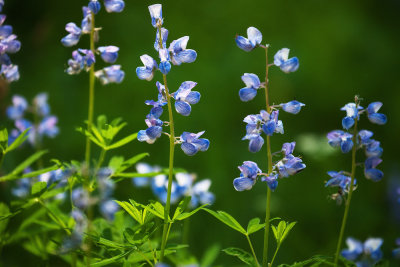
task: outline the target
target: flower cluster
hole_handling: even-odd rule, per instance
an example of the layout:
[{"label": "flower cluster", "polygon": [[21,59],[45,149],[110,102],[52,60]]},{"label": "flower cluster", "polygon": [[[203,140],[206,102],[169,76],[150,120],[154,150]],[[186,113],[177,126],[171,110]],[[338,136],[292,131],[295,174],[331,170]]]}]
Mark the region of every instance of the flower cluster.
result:
[{"label": "flower cluster", "polygon": [[[190,208],[195,208],[200,205],[211,204],[214,202],[215,198],[214,194],[208,191],[211,185],[211,179],[205,179],[195,183],[196,177],[194,174],[182,173],[175,173],[176,182],[172,181],[171,194],[171,203],[175,203],[183,197],[191,196]],[[165,203],[167,198],[168,180],[166,174],[159,174],[152,177],[136,177],[131,179],[135,187],[145,187],[150,185],[153,192],[161,202]],[[157,166],[151,166],[145,163],[138,163],[136,166],[137,172],[143,174],[154,173],[158,173],[162,170]]]},{"label": "flower cluster", "polygon": [[[109,46],[101,46],[96,49],[95,48],[87,49],[77,49],[72,52],[72,58],[68,62],[68,67],[66,71],[69,75],[78,74],[83,70],[88,71],[96,61],[95,54],[99,54],[103,61],[111,64],[115,63],[118,57],[119,48],[111,45]],[[98,0],[90,0],[88,6],[83,6],[83,19],[81,23],[81,27],[79,27],[74,23],[68,23],[65,28],[68,33],[66,36],[61,39],[62,44],[67,47],[71,47],[77,45],[82,35],[90,33],[97,42],[100,28],[94,28],[94,15],[100,11],[101,6]],[[102,84],[117,83],[121,83],[124,78],[125,74],[120,65],[111,65],[95,72],[95,75]],[[107,12],[121,12],[124,8],[125,5],[123,0],[104,0],[104,5]]]},{"label": "flower cluster", "polygon": [[[382,171],[376,168],[382,161],[381,157],[383,150],[380,145],[380,142],[372,138],[373,132],[366,130],[361,130],[356,133],[356,138],[354,138],[354,133],[350,133],[342,130],[335,130],[327,133],[328,143],[333,147],[339,147],[343,153],[347,153],[351,151],[354,146],[358,149],[363,149],[367,158],[364,163],[364,177],[373,181],[380,181],[384,175]],[[383,104],[380,102],[373,102],[365,109],[359,105],[358,99],[356,96],[356,103],[347,103],[341,110],[346,111],[346,115],[342,120],[342,125],[345,130],[351,129],[354,125],[356,120],[358,121],[361,115],[367,113],[369,120],[373,123],[381,125],[385,124],[387,120],[386,115],[377,112]],[[331,172],[333,171],[327,173],[332,177],[326,184],[326,186],[339,186],[339,193],[334,195],[339,197],[343,194],[348,193],[350,185],[350,181],[343,171],[337,172]]]},{"label": "flower cluster", "polygon": [[[10,138],[10,143],[22,132],[29,128],[28,136],[28,140],[31,145],[36,146],[39,144],[44,136],[52,138],[58,134],[59,130],[57,126],[57,122],[58,120],[56,116],[50,114],[50,107],[48,103],[48,95],[45,93],[41,93],[34,97],[31,105],[29,105],[25,98],[16,94],[12,98],[12,106],[7,107],[7,117],[15,121],[15,125],[16,129],[12,130]],[[34,119],[32,120],[25,117],[29,111]]]},{"label": "flower cluster", "polygon": [[353,238],[350,237],[345,240],[348,248],[341,251],[341,255],[348,260],[355,262],[357,267],[365,267],[374,266],[378,261],[382,259],[383,255],[381,248],[383,241],[381,238],[369,238],[363,243]]},{"label": "flower cluster", "polygon": [[[139,79],[151,81],[156,70],[159,70],[164,76],[171,70],[171,63],[178,66],[182,63],[190,63],[195,61],[197,54],[194,50],[186,49],[189,38],[188,36],[183,37],[173,41],[167,50],[167,42],[168,30],[162,27],[163,23],[162,12],[162,4],[149,5],[149,9],[152,21],[152,25],[157,28],[156,39],[154,47],[159,53],[160,63],[158,64],[153,58],[148,55],[143,55],[140,57],[144,65],[143,67],[137,67],[136,72]],[[175,110],[180,114],[184,116],[189,116],[191,112],[191,105],[198,103],[202,95],[197,91],[191,91],[198,83],[191,81],[186,81],[181,84],[177,91],[173,93],[169,93],[164,84],[157,81],[156,86],[158,90],[158,97],[157,101],[151,100],[146,100],[144,104],[152,106],[150,112],[146,117],[145,121],[148,129],[139,131],[138,136],[139,141],[152,144],[163,134],[163,126],[170,123],[159,119],[163,112],[163,106],[167,105],[169,99],[175,99]],[[209,139],[199,138],[205,131],[197,133],[183,132],[181,136],[175,138],[175,144],[181,144],[181,147],[185,154],[192,156],[199,151],[206,151],[209,147]]]},{"label": "flower cluster", "polygon": [[397,238],[396,240],[396,244],[397,248],[393,249],[392,252],[392,256],[396,259],[400,259],[400,238]]},{"label": "flower cluster", "polygon": [[[12,54],[18,52],[21,47],[21,43],[17,40],[17,36],[13,32],[13,27],[10,25],[3,25],[7,15],[0,14],[0,65],[1,63],[0,74],[4,80],[10,83],[19,80],[20,76],[19,73],[18,66],[13,64],[12,63],[8,54]],[[4,1],[0,1],[0,12],[2,12]]]},{"label": "flower cluster", "polygon": [[271,173],[267,174],[262,172],[260,168],[257,165],[257,164],[251,161],[245,161],[242,166],[238,167],[241,172],[240,177],[236,178],[233,182],[234,188],[238,191],[250,190],[256,182],[258,177],[260,177],[262,182],[266,182],[269,188],[273,191],[275,190],[278,184],[278,178],[283,178],[288,177],[297,173],[303,170],[307,166],[302,162],[301,158],[293,156],[293,152],[295,147],[295,142],[290,143],[283,143],[282,150],[273,154],[277,154],[279,153],[283,154],[283,158],[277,162],[273,165]]}]

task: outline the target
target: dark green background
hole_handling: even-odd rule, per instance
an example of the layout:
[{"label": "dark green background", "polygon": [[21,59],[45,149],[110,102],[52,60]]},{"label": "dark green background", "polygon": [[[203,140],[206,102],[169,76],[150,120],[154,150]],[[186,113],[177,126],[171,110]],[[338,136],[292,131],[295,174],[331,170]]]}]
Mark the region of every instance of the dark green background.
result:
[{"label": "dark green background", "polygon": [[[396,183],[400,185],[398,145],[400,130],[399,103],[400,99],[399,72],[399,16],[400,2],[395,0],[319,1],[315,0],[245,1],[220,0],[216,1],[163,1],[164,26],[170,31],[169,42],[185,35],[191,36],[188,46],[199,53],[195,63],[172,68],[168,76],[169,89],[174,92],[184,80],[198,81],[196,89],[202,93],[202,100],[193,107],[190,117],[176,116],[176,132],[206,130],[205,137],[211,140],[210,150],[188,158],[178,147],[175,164],[197,174],[199,178],[211,178],[213,182],[211,190],[217,195],[213,208],[227,211],[245,225],[252,217],[265,217],[266,184],[260,182],[249,192],[235,192],[231,181],[239,175],[238,165],[247,160],[255,160],[264,171],[267,163],[265,146],[259,153],[253,154],[247,151],[248,141],[240,141],[245,133],[244,116],[258,112],[266,106],[262,90],[253,102],[244,103],[239,100],[238,90],[244,86],[240,78],[244,72],[256,73],[263,78],[265,74],[265,57],[262,48],[248,54],[237,47],[234,41],[235,34],[245,35],[247,27],[255,25],[263,34],[263,44],[270,44],[271,58],[280,48],[287,47],[291,49],[290,55],[299,57],[300,67],[296,73],[285,74],[275,67],[270,69],[270,99],[276,104],[295,99],[307,104],[299,115],[280,113],[286,130],[284,135],[275,134],[272,138],[273,151],[279,150],[283,142],[298,141],[296,153],[302,155],[307,167],[302,173],[280,181],[279,186],[272,196],[272,216],[299,222],[284,244],[276,262],[289,263],[318,254],[332,255],[336,245],[343,209],[327,198],[332,191],[324,188],[328,170],[350,170],[350,154],[343,154],[328,147],[324,136],[331,130],[341,128],[341,120],[344,115],[339,109],[358,94],[364,99],[363,106],[373,101],[383,101],[382,111],[389,117],[386,126],[373,125],[364,117],[360,127],[372,130],[384,148],[383,161],[380,167],[386,174],[379,184],[366,180],[360,168],[357,174],[359,185],[352,202],[346,235],[363,240],[369,237],[383,237],[385,241],[383,247],[385,256],[389,256],[396,237],[400,236],[399,204],[395,207],[390,195]],[[8,15],[6,23],[12,25],[22,44],[21,52],[11,56],[14,63],[20,65],[21,81],[12,84],[2,103],[3,114],[13,94],[21,94],[30,99],[40,91],[49,92],[52,112],[59,117],[60,135],[44,142],[51,152],[49,158],[55,157],[63,160],[83,160],[84,139],[74,128],[82,125],[87,116],[88,75],[69,76],[63,72],[73,49],[63,47],[59,40],[66,35],[64,27],[67,22],[76,22],[79,26],[82,16],[80,7],[88,2],[75,0],[61,1],[48,0],[44,1],[8,0],[3,11]],[[157,2],[141,0],[126,0],[126,9],[120,14],[108,14],[103,9],[96,17],[96,26],[102,26],[99,45],[115,45],[121,47],[117,64],[121,64],[126,76],[122,84],[103,86],[96,84],[95,115],[106,114],[110,118],[121,117],[129,123],[123,134],[145,129],[144,119],[149,110],[143,101],[156,98],[155,81],[162,79],[158,72],[152,82],[141,81],[136,77],[135,68],[142,65],[139,56],[145,53],[157,58],[153,47],[155,30],[151,25],[147,6]],[[233,246],[248,248],[244,238],[206,214],[200,213],[192,220],[191,243],[192,251],[199,257],[211,244],[219,243],[223,248]],[[163,138],[152,145],[135,142],[116,152],[128,156],[148,151],[151,155],[147,162],[164,166],[168,164],[168,138]],[[132,198],[145,203],[152,195],[148,189],[139,190],[132,187],[130,181],[124,181],[117,187],[116,198],[120,200]],[[7,159],[5,168],[10,168],[30,150],[26,149]],[[262,232],[253,237],[258,255],[262,255]],[[222,254],[217,261],[229,267],[239,262]],[[22,249],[7,249],[7,257],[21,257]],[[82,48],[88,48],[88,39],[86,35],[78,45]],[[2,195],[10,188],[3,185]],[[360,152],[358,157],[361,162],[365,155]]]}]

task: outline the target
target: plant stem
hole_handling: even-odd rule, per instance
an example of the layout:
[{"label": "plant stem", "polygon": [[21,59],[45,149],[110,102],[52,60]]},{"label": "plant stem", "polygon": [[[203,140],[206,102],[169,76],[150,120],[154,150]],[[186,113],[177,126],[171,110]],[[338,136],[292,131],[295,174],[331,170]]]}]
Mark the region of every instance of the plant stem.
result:
[{"label": "plant stem", "polygon": [[278,244],[273,257],[270,265],[271,267],[273,263],[278,251],[280,247],[280,243]]},{"label": "plant stem", "polygon": [[[268,267],[268,245],[269,231],[270,209],[271,190],[268,186],[267,193],[266,210],[265,225],[264,244],[263,255],[263,259],[262,266],[264,267]],[[270,113],[271,109],[269,103],[269,97],[268,88],[269,90],[268,75],[269,66],[268,59],[268,45],[267,45],[263,48],[265,49],[266,59],[266,75],[265,88],[266,106],[267,112]],[[266,142],[268,162],[268,174],[272,172],[272,157],[270,140],[270,136],[266,136]]]},{"label": "plant stem", "polygon": [[248,242],[253,255],[255,261],[257,265],[258,267],[259,265],[254,249],[251,241],[249,235],[246,234],[246,237]]},{"label": "plant stem", "polygon": [[[89,133],[91,130],[92,125],[93,121],[94,103],[95,85],[95,63],[93,63],[90,68],[89,77],[89,97],[88,118],[88,123],[87,125]],[[95,17],[93,12],[91,15],[92,22],[91,24],[90,41],[90,49],[95,55]],[[88,137],[87,136],[86,141],[85,161],[89,169],[90,164],[91,144],[90,138]]]},{"label": "plant stem", "polygon": [[44,202],[40,199],[38,201],[45,209],[49,215],[68,235],[71,235],[71,232],[62,220],[47,207]]},{"label": "plant stem", "polygon": [[[343,218],[338,242],[335,257],[335,263],[334,261],[335,266],[338,266],[339,255],[343,238],[347,219],[349,211],[350,204],[354,187],[354,183],[356,168],[356,157],[357,145],[357,141],[358,129],[357,131],[358,118],[355,119],[355,120],[353,136],[352,141],[353,141],[352,154],[352,159],[351,178],[351,182],[347,200],[345,206],[345,210]],[[358,103],[356,103],[357,107],[358,109]]]}]

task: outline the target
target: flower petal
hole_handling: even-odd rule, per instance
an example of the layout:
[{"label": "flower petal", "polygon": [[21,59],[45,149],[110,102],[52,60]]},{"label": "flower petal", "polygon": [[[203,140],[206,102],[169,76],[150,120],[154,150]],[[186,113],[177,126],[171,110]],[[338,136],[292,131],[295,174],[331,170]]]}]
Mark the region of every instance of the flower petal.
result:
[{"label": "flower petal", "polygon": [[256,46],[260,44],[262,40],[262,35],[260,31],[257,28],[253,27],[249,27],[247,30],[247,34],[249,41],[253,44],[251,45]]},{"label": "flower petal", "polygon": [[284,62],[288,60],[289,52],[290,50],[287,48],[283,48],[277,52],[274,56],[274,64],[277,66],[281,66]]},{"label": "flower petal", "polygon": [[281,62],[280,68],[283,72],[288,73],[297,71],[299,67],[299,61],[297,57],[292,57],[294,58],[291,58],[282,63]]},{"label": "flower petal", "polygon": [[191,156],[195,155],[198,151],[197,147],[194,145],[190,143],[185,142],[181,144],[181,148],[185,154]]},{"label": "flower petal", "polygon": [[249,190],[252,188],[256,181],[257,180],[245,177],[242,177],[234,179],[233,184],[235,190],[240,191]]},{"label": "flower petal", "polygon": [[191,108],[190,104],[187,103],[183,101],[176,101],[175,104],[175,108],[178,113],[184,116],[189,116],[191,112]]},{"label": "flower petal", "polygon": [[250,101],[255,98],[255,97],[257,94],[257,90],[252,88],[243,88],[239,90],[239,96],[241,100],[241,101],[246,102]]},{"label": "flower petal", "polygon": [[261,85],[259,77],[255,74],[251,73],[244,73],[244,74],[241,78],[244,83],[245,83],[246,87],[257,89],[260,88],[260,84]]},{"label": "flower petal", "polygon": [[246,38],[242,36],[237,36],[235,40],[238,47],[243,50],[247,52],[248,52],[254,49],[254,45]]},{"label": "flower petal", "polygon": [[368,119],[371,120],[369,121],[375,124],[382,125],[386,124],[387,120],[387,119],[386,115],[385,115],[381,113],[373,113],[368,115]]},{"label": "flower petal", "polygon": [[259,152],[264,143],[264,139],[260,136],[258,136],[258,137],[250,139],[249,146],[249,151],[253,153]]}]

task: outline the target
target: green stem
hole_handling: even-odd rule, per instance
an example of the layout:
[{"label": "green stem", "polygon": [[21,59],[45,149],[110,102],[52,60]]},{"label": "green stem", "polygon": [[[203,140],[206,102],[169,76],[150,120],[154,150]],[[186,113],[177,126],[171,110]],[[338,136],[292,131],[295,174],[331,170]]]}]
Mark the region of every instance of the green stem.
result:
[{"label": "green stem", "polygon": [[[171,101],[171,97],[168,89],[167,82],[167,78],[165,74],[163,74],[163,79],[164,83],[168,109],[169,117],[170,134],[169,136],[170,142],[169,165],[168,190],[167,188],[167,199],[164,212],[164,222],[162,238],[161,247],[160,262],[162,262],[164,257],[164,253],[168,237],[170,226],[168,227],[169,222],[169,218],[171,197],[171,192],[173,176],[174,149],[175,147],[175,133],[174,126],[173,113]],[[161,24],[158,26],[159,34],[159,48],[161,49],[163,48],[162,39],[162,29]]]},{"label": "green stem", "polygon": [[69,235],[71,235],[71,232],[60,218],[51,211],[40,198],[38,201],[44,208],[45,208],[47,212],[58,225]]},{"label": "green stem", "polygon": [[100,154],[99,159],[97,163],[97,165],[95,171],[95,176],[98,170],[99,170],[101,166],[104,161],[106,153],[106,150],[102,149]]},{"label": "green stem", "polygon": [[[357,138],[358,132],[357,127],[358,121],[357,117],[355,120],[353,136],[352,141],[353,141],[352,154],[352,159],[351,178],[350,187],[347,200],[345,205],[345,209],[341,227],[335,256],[335,260],[334,262],[335,266],[338,266],[339,255],[344,234],[347,219],[349,211],[350,204],[354,187],[354,183],[356,168],[356,160],[357,142]],[[358,109],[358,103],[356,103],[357,107]]]},{"label": "green stem", "polygon": [[[91,130],[92,125],[93,121],[94,106],[95,82],[95,65],[94,62],[90,68],[89,77],[89,97],[88,118],[88,132],[92,131]],[[92,19],[90,37],[90,49],[95,55],[95,17],[93,13],[92,12],[91,19]],[[88,137],[87,136],[86,141],[85,161],[89,169],[90,164],[91,144],[90,138]]]},{"label": "green stem", "polygon": [[280,247],[280,244],[278,244],[276,249],[274,255],[270,264],[271,267],[273,263],[278,251]]},{"label": "green stem", "polygon": [[259,265],[254,249],[251,241],[249,235],[246,234],[246,237],[248,242],[253,255],[255,261],[257,266],[259,266]]},{"label": "green stem", "polygon": [[[264,242],[263,255],[263,259],[262,266],[264,267],[268,267],[268,246],[269,232],[270,210],[271,189],[268,186],[267,193],[266,210],[265,225]],[[269,103],[269,97],[268,88],[269,90],[268,75],[269,66],[268,59],[268,45],[264,47],[266,55],[266,72],[265,89],[266,107],[268,114],[269,112],[270,114],[271,110]],[[272,171],[272,157],[270,140],[270,136],[266,136],[266,142],[268,162],[268,173],[269,175]]]}]

